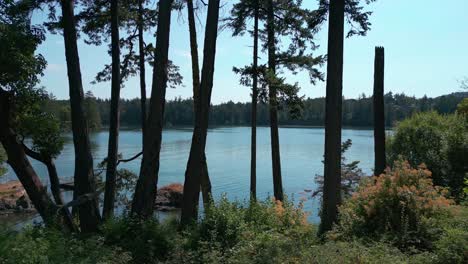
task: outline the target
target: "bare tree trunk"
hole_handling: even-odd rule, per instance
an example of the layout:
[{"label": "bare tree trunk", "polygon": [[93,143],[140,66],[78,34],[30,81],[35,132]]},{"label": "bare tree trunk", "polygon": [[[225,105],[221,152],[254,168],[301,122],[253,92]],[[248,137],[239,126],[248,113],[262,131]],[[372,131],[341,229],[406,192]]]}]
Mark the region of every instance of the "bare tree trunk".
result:
[{"label": "bare tree trunk", "polygon": [[[74,17],[74,0],[61,0],[62,16],[64,31],[65,52],[67,64],[71,110],[73,139],[75,151],[75,171],[74,175],[75,191],[75,197],[96,192],[90,141],[89,142],[88,126],[83,107],[84,98],[79,59],[77,43],[77,36]],[[84,232],[92,232],[97,231],[100,220],[99,208],[97,199],[92,199],[78,207],[81,231]]]},{"label": "bare tree trunk", "polygon": [[254,31],[253,64],[253,76],[252,99],[251,127],[251,165],[250,172],[251,170],[250,185],[250,189],[251,199],[256,200],[256,153],[257,115],[258,88],[258,42],[259,20],[259,0],[255,0],[254,21]]},{"label": "bare tree trunk", "polygon": [[119,137],[120,115],[119,107],[121,82],[120,77],[120,64],[119,27],[118,0],[111,0],[111,42],[112,64],[111,97],[110,122],[108,147],[107,164],[106,175],[105,190],[103,212],[103,218],[108,219],[112,217],[114,213],[115,194],[116,184],[116,174],[118,155],[118,141]]},{"label": "bare tree trunk", "polygon": [[150,108],[146,131],[144,134],[143,155],[139,178],[137,184],[132,206],[132,214],[144,218],[148,218],[152,216],[154,209],[154,204],[156,196],[160,157],[165,100],[168,76],[168,57],[170,30],[171,10],[173,0],[160,0],[159,5],[158,24],[155,57],[155,64],[153,72],[153,77],[152,92],[150,102]]},{"label": "bare tree trunk", "polygon": [[324,190],[319,233],[323,234],[324,232],[329,231],[337,220],[338,208],[337,208],[341,201],[341,136],[342,104],[342,86],[343,64],[344,23],[344,0],[330,0],[329,21],[328,46],[327,80],[326,87],[326,102],[325,125],[325,150],[324,173]]},{"label": "bare tree trunk", "polygon": [[147,117],[146,110],[147,112],[146,105],[146,92],[145,69],[145,60],[144,43],[143,12],[144,12],[143,7],[143,0],[138,0],[138,30],[139,52],[139,58],[140,82],[140,86],[141,100],[140,98],[141,106],[141,121],[142,135],[144,135],[145,131]]},{"label": "bare tree trunk", "polygon": [[220,0],[209,0],[204,45],[204,54],[199,98],[200,98],[199,106],[196,110],[200,120],[195,123],[194,134],[192,141],[192,147],[190,151],[190,156],[185,175],[184,191],[181,216],[181,223],[188,224],[197,219],[201,179],[207,134],[211,96],[212,92],[216,49],[216,44],[218,29],[219,10]]},{"label": "bare tree trunk", "polygon": [[375,156],[374,175],[379,175],[385,172],[386,165],[385,142],[385,125],[384,102],[384,47],[376,47],[375,50],[374,75],[374,93],[373,97],[374,115],[374,148]]},{"label": "bare tree trunk", "polygon": [[[195,123],[199,122],[200,118],[197,114],[198,113],[196,109],[199,107],[200,103],[200,91],[200,79],[199,60],[198,53],[197,36],[195,23],[194,8],[192,0],[187,0],[188,16],[189,27],[190,41],[192,64],[193,86],[194,101]],[[210,182],[205,153],[203,153],[203,161],[201,175],[201,187],[204,205],[204,206],[208,206],[211,198],[211,182]],[[195,136],[195,130],[192,139],[192,143],[191,148],[194,148],[193,144],[195,141],[193,139]]]},{"label": "bare tree trunk", "polygon": [[[277,86],[270,84],[269,86],[270,120],[271,140],[272,164],[274,194],[275,199],[281,201],[284,199],[282,183],[279,140],[277,105]],[[276,70],[276,55],[275,40],[274,11],[273,0],[268,0],[267,19],[268,43],[268,68],[271,73],[275,74]]]}]

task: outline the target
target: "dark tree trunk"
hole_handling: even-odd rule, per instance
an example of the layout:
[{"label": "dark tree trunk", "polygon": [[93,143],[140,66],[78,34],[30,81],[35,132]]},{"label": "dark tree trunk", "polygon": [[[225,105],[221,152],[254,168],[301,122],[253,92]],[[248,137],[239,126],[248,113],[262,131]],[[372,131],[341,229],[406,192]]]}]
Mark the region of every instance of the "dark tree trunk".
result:
[{"label": "dark tree trunk", "polygon": [[385,172],[386,165],[385,142],[385,125],[384,102],[384,47],[376,47],[375,50],[374,75],[374,93],[373,97],[374,115],[374,148],[375,156],[374,175],[379,175]]},{"label": "dark tree trunk", "polygon": [[[75,153],[75,170],[74,177],[75,191],[74,196],[77,197],[96,192],[90,141],[89,142],[88,126],[83,107],[84,98],[79,59],[77,43],[77,35],[75,26],[74,11],[74,0],[61,0],[64,32],[65,51],[69,84],[73,138]],[[97,231],[100,220],[98,203],[97,199],[93,199],[80,205],[78,209],[81,231],[84,232],[92,232]]]},{"label": "dark tree trunk", "polygon": [[17,136],[11,127],[10,113],[10,109],[12,102],[12,95],[0,89],[0,140],[7,155],[8,163],[13,169],[27,193],[30,199],[46,225],[52,225],[55,219],[57,207],[49,197],[46,189],[42,184],[38,176],[29,161],[24,150],[23,145],[19,140]]},{"label": "dark tree trunk", "polygon": [[139,177],[136,188],[132,206],[132,214],[136,215],[142,218],[148,218],[152,216],[154,209],[154,204],[156,196],[160,157],[165,100],[168,76],[168,58],[171,16],[172,0],[160,0],[159,5],[158,22],[157,37],[155,55],[155,65],[153,71],[153,77],[152,92],[150,102],[150,107],[146,130],[143,136],[143,155]]},{"label": "dark tree trunk", "polygon": [[219,8],[220,0],[209,0],[204,45],[204,54],[201,81],[199,93],[199,106],[196,110],[199,120],[195,123],[194,134],[192,141],[192,147],[190,151],[190,156],[185,175],[184,191],[181,216],[181,222],[186,225],[197,219],[200,187],[202,171],[204,166],[203,163],[207,135],[209,114],[210,105],[213,83],[214,69],[218,28]]},{"label": "dark tree trunk", "polygon": [[[269,99],[270,107],[269,105],[270,119],[271,140],[272,162],[273,181],[274,193],[275,200],[283,201],[284,197],[283,192],[281,170],[280,153],[279,138],[277,104],[277,86],[270,84],[269,87]],[[267,18],[268,44],[268,68],[271,73],[275,74],[276,70],[276,55],[275,40],[274,11],[273,0],[268,0]]]},{"label": "dark tree trunk", "polygon": [[251,172],[250,183],[250,187],[251,199],[256,200],[256,140],[257,112],[258,90],[258,74],[257,70],[258,66],[258,41],[259,19],[259,0],[255,0],[254,21],[254,33],[253,40],[254,38],[253,53],[253,78],[252,97],[251,130],[251,166],[250,170]]},{"label": "dark tree trunk", "polygon": [[[50,157],[43,157],[41,154],[30,149],[26,145],[22,145],[26,155],[38,161],[43,163],[47,168],[50,182],[50,186],[53,197],[56,205],[59,206],[63,206],[64,204],[60,186],[60,182],[54,160]],[[63,218],[64,226],[67,231],[73,231],[73,232],[77,231],[70,212],[67,207],[62,207],[61,211],[60,211]]]},{"label": "dark tree trunk", "polygon": [[119,27],[118,0],[111,0],[111,42],[112,64],[111,97],[110,121],[108,147],[107,164],[106,174],[105,191],[103,211],[103,218],[108,219],[112,217],[114,212],[114,208],[116,187],[116,174],[118,155],[118,144],[120,120],[120,114],[119,107],[121,82],[120,77],[120,64]]},{"label": "dark tree trunk", "polygon": [[[196,110],[199,106],[200,98],[199,100],[200,92],[199,94],[200,86],[200,79],[199,60],[198,53],[197,36],[195,23],[194,8],[192,0],[187,0],[188,16],[189,27],[190,41],[192,64],[193,86],[194,101],[195,123],[199,122],[200,118],[197,114],[197,110]],[[203,153],[202,162],[203,162],[202,167],[203,166],[201,173],[201,187],[204,205],[208,207],[211,197],[211,183],[209,177],[205,153]],[[191,148],[193,148],[195,134],[195,132],[192,138],[192,143]]]},{"label": "dark tree trunk", "polygon": [[341,131],[342,109],[342,86],[343,64],[344,26],[344,0],[331,0],[329,8],[328,54],[326,91],[325,122],[325,150],[324,173],[324,187],[320,226],[319,231],[321,234],[332,229],[332,224],[336,222],[338,213],[337,208],[341,201],[340,189],[341,181]]},{"label": "dark tree trunk", "polygon": [[139,58],[140,82],[140,86],[141,100],[140,98],[141,106],[141,121],[142,135],[145,135],[145,130],[147,117],[146,112],[147,112],[146,105],[146,92],[145,69],[145,59],[144,44],[143,11],[144,13],[143,6],[143,0],[138,0],[138,30],[139,52]]}]

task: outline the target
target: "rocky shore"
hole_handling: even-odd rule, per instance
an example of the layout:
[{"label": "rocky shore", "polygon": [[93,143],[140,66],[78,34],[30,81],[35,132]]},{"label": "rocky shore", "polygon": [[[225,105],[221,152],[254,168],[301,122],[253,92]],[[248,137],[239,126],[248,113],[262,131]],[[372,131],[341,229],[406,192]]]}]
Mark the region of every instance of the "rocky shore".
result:
[{"label": "rocky shore", "polygon": [[0,185],[0,215],[6,215],[16,213],[31,213],[35,211],[35,210],[23,187],[19,181],[11,181]]},{"label": "rocky shore", "polygon": [[[6,216],[11,214],[26,213],[33,213],[35,210],[23,187],[19,181],[11,181],[0,185],[0,216]],[[159,211],[173,211],[179,209],[182,203],[183,191],[183,184],[174,183],[162,187],[158,189],[157,196],[155,202],[155,209]]]}]

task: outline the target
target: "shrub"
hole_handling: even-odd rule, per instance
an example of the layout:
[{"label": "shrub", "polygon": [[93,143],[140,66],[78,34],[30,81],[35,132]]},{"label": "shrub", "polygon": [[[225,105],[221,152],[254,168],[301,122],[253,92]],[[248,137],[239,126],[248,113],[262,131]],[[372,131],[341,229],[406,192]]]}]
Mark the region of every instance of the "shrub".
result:
[{"label": "shrub", "polygon": [[121,219],[114,219],[107,222],[103,228],[103,237],[106,244],[124,249],[129,252],[132,258],[135,263],[158,263],[166,258],[174,246],[173,243],[177,234],[177,230],[174,222],[170,221],[164,224],[160,224],[153,220],[142,221],[129,218],[123,218]]},{"label": "shrub", "polygon": [[432,241],[436,240],[442,231],[439,220],[447,215],[452,201],[444,196],[446,192],[443,188],[433,186],[431,178],[431,172],[423,167],[416,169],[412,168],[408,162],[396,162],[393,170],[387,170],[386,174],[377,177],[373,177],[362,184],[357,192],[340,207],[340,214],[339,225],[335,234],[344,238],[351,237],[367,237],[373,239],[381,239],[388,240],[401,248],[407,249],[412,248],[426,249],[432,247]]},{"label": "shrub", "polygon": [[463,116],[454,114],[450,115],[440,115],[435,112],[426,112],[413,115],[412,117],[401,122],[395,127],[393,136],[389,137],[387,143],[387,151],[388,163],[391,164],[401,158],[408,160],[412,166],[418,166],[423,163],[432,171],[434,184],[450,188],[451,193],[457,201],[461,201],[463,197],[463,184],[464,178],[468,170],[468,162],[465,161],[468,156],[468,125],[467,120]]},{"label": "shrub", "polygon": [[40,227],[30,227],[20,233],[0,234],[3,239],[0,239],[0,263],[10,263],[14,264],[21,263],[117,263],[115,264],[131,262],[131,256],[117,247],[105,245],[102,237],[96,236],[87,237],[83,239],[77,236],[66,235],[54,229],[47,229]]}]

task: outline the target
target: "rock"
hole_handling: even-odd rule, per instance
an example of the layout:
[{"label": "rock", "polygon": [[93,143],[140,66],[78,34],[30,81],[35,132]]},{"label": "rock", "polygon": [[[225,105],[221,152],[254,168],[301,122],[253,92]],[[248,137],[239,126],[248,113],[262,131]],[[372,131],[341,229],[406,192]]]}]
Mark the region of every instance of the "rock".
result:
[{"label": "rock", "polygon": [[155,202],[155,209],[161,211],[169,211],[177,209],[181,207],[183,196],[183,185],[178,183],[174,183],[166,186],[161,187],[157,192],[157,196]]},{"label": "rock", "polygon": [[32,204],[25,191],[23,187],[19,181],[11,181],[4,184],[0,184],[0,214],[8,214],[12,212],[21,211],[25,211],[25,210],[29,211],[34,210]]}]

